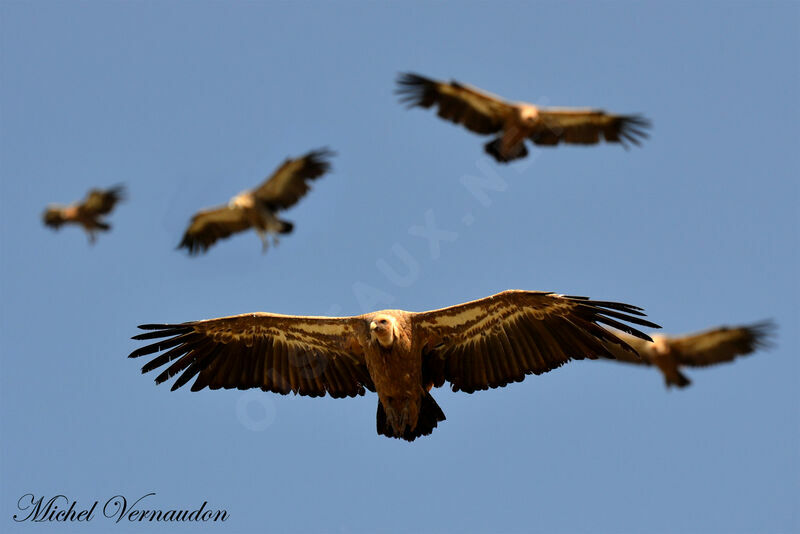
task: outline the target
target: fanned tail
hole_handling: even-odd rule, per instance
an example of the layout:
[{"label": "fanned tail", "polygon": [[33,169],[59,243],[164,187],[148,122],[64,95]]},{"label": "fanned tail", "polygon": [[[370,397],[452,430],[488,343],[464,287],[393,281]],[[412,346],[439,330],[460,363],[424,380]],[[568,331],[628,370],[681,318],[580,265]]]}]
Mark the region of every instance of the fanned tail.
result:
[{"label": "fanned tail", "polygon": [[516,159],[524,158],[529,154],[523,141],[519,143],[512,154],[504,155],[501,151],[501,144],[502,138],[497,138],[489,142],[484,145],[485,152],[493,157],[497,161],[503,163],[507,163]]},{"label": "fanned tail", "polygon": [[386,414],[383,406],[380,401],[378,402],[377,417],[377,431],[379,435],[406,440],[410,442],[421,436],[425,436],[431,434],[434,428],[436,428],[439,422],[446,420],[444,413],[428,391],[423,399],[421,405],[416,428],[413,430],[407,427],[402,435],[397,435],[392,426],[388,423]]}]

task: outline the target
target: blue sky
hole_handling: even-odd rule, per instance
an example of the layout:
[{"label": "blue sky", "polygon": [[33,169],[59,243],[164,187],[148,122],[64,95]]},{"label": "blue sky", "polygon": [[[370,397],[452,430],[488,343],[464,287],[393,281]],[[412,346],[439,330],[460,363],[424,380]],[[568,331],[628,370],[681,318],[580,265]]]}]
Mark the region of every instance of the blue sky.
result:
[{"label": "blue sky", "polygon": [[[152,508],[194,508],[204,501],[231,514],[225,524],[202,527],[213,532],[787,532],[800,530],[800,406],[797,387],[800,365],[791,344],[800,323],[798,304],[800,9],[794,2],[425,4],[216,2],[5,2],[0,3],[0,226],[1,400],[0,531],[143,532],[149,525],[113,525],[101,517],[85,525],[33,526],[12,521],[20,496],[65,494],[83,506],[119,494],[134,500],[153,491]],[[410,444],[375,435],[375,395],[338,401],[237,391],[174,392],[138,372],[143,362],[126,359],[140,323],[185,321],[255,311],[295,314],[354,314],[388,306],[419,311],[479,298],[509,288],[551,290],[637,304],[671,334],[773,318],[779,326],[777,348],[728,365],[686,372],[695,383],[684,391],[666,391],[658,371],[607,362],[578,362],[503,389],[467,395],[442,388],[433,393],[448,418],[432,435]],[[518,101],[643,113],[654,122],[651,139],[639,150],[609,146],[536,149],[527,161],[501,167],[483,158],[481,138],[440,120],[430,111],[403,109],[392,92],[398,70],[461,80]],[[333,169],[287,217],[296,231],[264,256],[254,233],[220,242],[204,257],[190,258],[174,249],[192,213],[256,184],[286,158],[325,145],[338,152]],[[113,230],[92,247],[75,227],[52,233],[38,219],[47,203],[79,200],[90,187],[126,183],[131,198],[112,215]],[[453,237],[434,250],[410,228],[425,225],[427,217]],[[466,177],[491,177],[504,186],[481,201],[462,185]]]}]

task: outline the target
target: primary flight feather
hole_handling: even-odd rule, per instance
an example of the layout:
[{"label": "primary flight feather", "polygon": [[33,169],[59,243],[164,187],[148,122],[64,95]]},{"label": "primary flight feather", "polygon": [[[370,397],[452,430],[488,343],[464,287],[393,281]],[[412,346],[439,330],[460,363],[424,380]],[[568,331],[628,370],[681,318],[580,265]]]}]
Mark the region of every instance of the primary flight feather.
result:
[{"label": "primary flight feather", "polygon": [[439,117],[461,125],[478,134],[500,134],[485,145],[485,151],[500,162],[507,162],[527,156],[526,139],[537,145],[557,145],[561,143],[586,145],[599,143],[603,138],[606,142],[639,145],[642,139],[648,137],[646,130],[651,122],[639,115],[617,115],[594,109],[568,108],[546,108],[527,103],[515,103],[456,81],[442,82],[411,73],[404,73],[397,78],[398,92],[403,103],[424,108],[437,107]]},{"label": "primary flight feather", "polygon": [[267,179],[257,188],[245,191],[232,198],[228,204],[200,211],[194,215],[178,247],[187,249],[190,255],[204,252],[220,239],[226,238],[234,234],[253,228],[262,242],[262,250],[267,251],[269,234],[273,234],[273,242],[277,245],[277,234],[289,234],[293,228],[293,223],[278,218],[277,213],[294,205],[310,190],[309,181],[317,179],[330,170],[329,158],[335,154],[327,149],[319,149],[296,159],[288,159]]},{"label": "primary flight feather", "polygon": [[542,292],[512,290],[448,308],[419,313],[396,310],[385,310],[352,317],[315,317],[255,313],[177,324],[151,324],[139,326],[148,331],[132,339],[160,340],[131,352],[133,358],[162,352],[141,368],[145,372],[167,366],[155,379],[157,384],[176,376],[173,391],[194,379],[191,390],[230,388],[259,388],[265,391],[313,396],[352,397],[372,390],[378,394],[377,433],[410,441],[430,433],[445,416],[429,391],[449,381],[453,390],[470,393],[521,381],[529,374],[542,374],[574,359],[614,357],[607,345],[633,352],[632,347],[602,325],[612,326],[644,341],[651,338],[624,323],[659,328],[643,318],[641,309],[631,305]]}]

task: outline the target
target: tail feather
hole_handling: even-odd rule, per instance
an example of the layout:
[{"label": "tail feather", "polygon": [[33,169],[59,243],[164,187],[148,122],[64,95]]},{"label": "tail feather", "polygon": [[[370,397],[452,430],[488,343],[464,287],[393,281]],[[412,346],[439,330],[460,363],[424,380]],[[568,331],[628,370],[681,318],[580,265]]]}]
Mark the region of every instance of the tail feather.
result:
[{"label": "tail feather", "polygon": [[678,370],[675,370],[674,374],[669,375],[665,374],[665,383],[667,387],[675,386],[679,388],[683,388],[689,386],[692,381]]},{"label": "tail feather", "polygon": [[281,234],[288,234],[292,232],[293,230],[293,223],[292,223],[288,221],[280,220],[281,228],[277,231]]},{"label": "tail feather", "polygon": [[504,155],[501,151],[501,138],[499,137],[485,144],[484,148],[486,152],[499,162],[506,163],[518,159],[526,157],[528,152],[524,142],[520,142],[517,146],[516,150],[510,155]]},{"label": "tail feather", "polygon": [[377,417],[377,431],[379,435],[406,440],[410,442],[415,440],[417,437],[429,435],[437,426],[440,421],[444,421],[446,418],[443,412],[430,393],[426,394],[422,401],[416,428],[413,430],[407,427],[402,435],[397,435],[392,427],[388,422],[384,408],[380,401],[378,402]]}]

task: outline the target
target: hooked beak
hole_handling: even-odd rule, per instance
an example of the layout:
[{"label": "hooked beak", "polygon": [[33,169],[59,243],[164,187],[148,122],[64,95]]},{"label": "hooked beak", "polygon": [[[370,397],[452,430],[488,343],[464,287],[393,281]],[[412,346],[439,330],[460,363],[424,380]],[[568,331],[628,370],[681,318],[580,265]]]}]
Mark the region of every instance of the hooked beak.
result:
[{"label": "hooked beak", "polygon": [[369,324],[370,331],[375,331],[377,328],[377,323],[373,321]]}]

